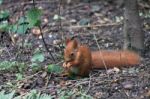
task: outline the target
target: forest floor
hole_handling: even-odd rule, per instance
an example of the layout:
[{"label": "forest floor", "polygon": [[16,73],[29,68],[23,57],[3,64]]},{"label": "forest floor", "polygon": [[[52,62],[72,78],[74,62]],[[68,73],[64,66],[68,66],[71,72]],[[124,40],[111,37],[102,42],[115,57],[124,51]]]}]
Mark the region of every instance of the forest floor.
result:
[{"label": "forest floor", "polygon": [[[0,44],[0,61],[11,61],[11,62],[15,61],[26,64],[27,69],[23,71],[23,75],[22,80],[16,80],[18,79],[16,68],[13,70],[5,70],[0,72],[0,90],[8,90],[6,91],[15,90],[18,94],[22,94],[28,92],[33,89],[36,89],[41,92],[49,94],[55,98],[53,99],[92,99],[90,98],[99,99],[150,99],[150,46],[150,29],[145,27],[150,25],[150,17],[146,17],[143,13],[141,17],[143,21],[143,31],[145,34],[145,39],[146,51],[145,56],[142,57],[140,64],[134,67],[130,68],[124,68],[121,70],[117,69],[105,70],[92,70],[89,77],[84,78],[80,79],[71,80],[61,76],[60,74],[51,73],[47,73],[46,67],[51,64],[56,64],[61,66],[63,61],[62,54],[63,50],[63,46],[59,43],[62,36],[76,36],[82,43],[86,44],[93,50],[98,50],[98,46],[95,39],[95,36],[101,49],[112,50],[117,50],[122,49],[123,45],[123,9],[116,5],[102,0],[89,3],[83,2],[78,3],[74,1],[74,4],[67,4],[64,1],[60,8],[58,0],[36,0],[36,6],[43,10],[42,21],[42,29],[44,36],[44,38],[55,59],[55,63],[51,57],[45,49],[43,42],[41,38],[38,34],[33,34],[33,30],[29,30],[27,34],[23,35],[17,35],[17,39],[15,38],[14,42],[10,41],[11,35],[13,38],[15,34],[10,34],[10,39],[8,36],[1,33]],[[10,11],[10,20],[12,23],[17,21],[27,10],[33,6],[29,0],[13,0],[11,1],[7,0],[0,8],[2,10],[6,9]],[[30,66],[32,65],[31,59],[36,49],[39,49],[43,52],[45,57],[44,62],[40,63],[42,69],[33,71]],[[20,47],[23,41],[23,40],[32,45],[31,47]],[[60,13],[62,17],[61,22],[56,20]],[[141,13],[148,10],[141,7],[140,8]]]}]

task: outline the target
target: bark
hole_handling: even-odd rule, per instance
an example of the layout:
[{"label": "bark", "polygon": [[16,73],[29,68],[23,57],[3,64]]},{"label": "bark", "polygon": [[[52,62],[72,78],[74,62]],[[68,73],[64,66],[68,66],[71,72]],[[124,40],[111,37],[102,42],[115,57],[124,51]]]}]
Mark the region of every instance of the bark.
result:
[{"label": "bark", "polygon": [[125,37],[124,42],[124,49],[130,49],[135,51],[139,53],[140,54],[142,54],[144,51],[144,34],[142,30],[142,24],[139,14],[138,9],[137,0],[124,0],[124,4],[125,8],[124,17],[125,18],[124,21],[124,39]]}]

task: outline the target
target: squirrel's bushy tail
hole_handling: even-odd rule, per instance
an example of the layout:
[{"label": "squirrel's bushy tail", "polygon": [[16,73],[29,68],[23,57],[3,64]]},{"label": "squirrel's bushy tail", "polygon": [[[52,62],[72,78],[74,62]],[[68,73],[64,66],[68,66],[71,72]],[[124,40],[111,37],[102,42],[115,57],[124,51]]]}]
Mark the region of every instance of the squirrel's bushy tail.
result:
[{"label": "squirrel's bushy tail", "polygon": [[131,51],[126,51],[128,50],[122,51],[114,51],[100,50],[102,51],[98,51],[92,52],[92,60],[93,68],[103,68],[104,70],[105,66],[108,68],[119,67],[117,68],[125,67],[129,67],[140,63],[140,56],[137,54]]}]

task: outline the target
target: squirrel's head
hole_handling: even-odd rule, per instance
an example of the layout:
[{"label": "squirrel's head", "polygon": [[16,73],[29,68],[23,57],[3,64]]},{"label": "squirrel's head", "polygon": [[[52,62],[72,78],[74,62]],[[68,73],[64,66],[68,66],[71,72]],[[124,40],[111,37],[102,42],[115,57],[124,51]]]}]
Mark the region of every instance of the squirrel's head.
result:
[{"label": "squirrel's head", "polygon": [[78,50],[79,44],[77,40],[73,38],[67,38],[66,41],[66,48],[64,50],[64,58],[66,62],[73,61],[75,58]]}]

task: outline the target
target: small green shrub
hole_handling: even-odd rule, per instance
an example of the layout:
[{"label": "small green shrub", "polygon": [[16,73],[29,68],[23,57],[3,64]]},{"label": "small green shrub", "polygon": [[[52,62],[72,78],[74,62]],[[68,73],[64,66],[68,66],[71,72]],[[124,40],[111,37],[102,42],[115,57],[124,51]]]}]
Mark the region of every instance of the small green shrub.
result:
[{"label": "small green shrub", "polygon": [[49,65],[48,64],[47,71],[49,73],[62,73],[63,72],[63,68],[60,66],[53,64]]},{"label": "small green shrub", "polygon": [[60,90],[58,91],[59,97],[61,99],[93,99],[93,97],[87,94],[86,93],[86,92],[82,90],[77,90],[79,91],[75,90],[77,91],[73,90],[66,90],[68,91],[64,90],[66,91],[62,90]]},{"label": "small green shrub", "polygon": [[16,99],[52,99],[52,96],[51,96],[47,94],[41,94],[39,93],[35,90],[30,90],[32,91],[24,96],[25,97],[20,96],[13,98]]},{"label": "small green shrub", "polygon": [[1,62],[0,63],[0,71],[16,71],[20,73],[23,73],[24,72],[26,68],[25,63],[22,63],[15,61],[10,62],[12,61],[3,61]]},{"label": "small green shrub", "polygon": [[41,94],[39,93],[35,90],[30,90],[32,91],[24,96],[15,96],[15,91],[13,91],[9,93],[5,93],[5,91],[1,91],[0,94],[0,99],[52,99],[52,96],[51,96],[47,94]]},{"label": "small green shrub", "polygon": [[45,58],[44,54],[38,49],[36,49],[31,59],[31,65],[30,65],[34,73],[35,72],[36,72],[42,69],[42,65],[41,67],[40,63],[44,62]]},{"label": "small green shrub", "polygon": [[15,91],[14,91],[10,93],[7,93],[6,95],[5,91],[1,91],[0,94],[0,99],[13,99],[13,98]]}]

